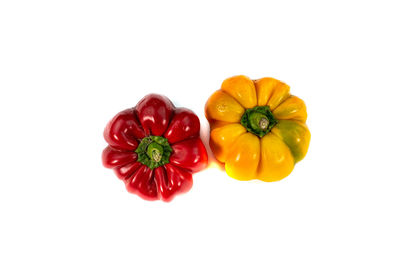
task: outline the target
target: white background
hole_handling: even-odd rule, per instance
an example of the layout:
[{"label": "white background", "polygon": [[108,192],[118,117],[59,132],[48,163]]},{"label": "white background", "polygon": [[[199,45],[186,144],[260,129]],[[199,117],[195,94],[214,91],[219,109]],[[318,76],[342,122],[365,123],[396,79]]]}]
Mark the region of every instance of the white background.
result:
[{"label": "white background", "polygon": [[[394,1],[147,1],[10,1],[0,1],[0,265],[308,265],[400,265],[400,233],[399,114],[400,26],[399,8]],[[270,76],[283,80],[291,86],[291,92],[305,100],[309,115],[308,123],[312,136],[309,153],[288,178],[276,183],[240,182],[230,178],[216,166],[210,153],[210,168],[195,175],[193,190],[169,203],[144,201],[126,192],[123,183],[101,164],[101,153],[106,144],[102,136],[105,125],[120,110],[134,106],[146,93],[155,92],[169,96],[176,105],[192,108],[201,119],[203,139],[207,139],[207,123],[202,110],[209,95],[218,88],[224,78],[243,73],[254,79]]]}]

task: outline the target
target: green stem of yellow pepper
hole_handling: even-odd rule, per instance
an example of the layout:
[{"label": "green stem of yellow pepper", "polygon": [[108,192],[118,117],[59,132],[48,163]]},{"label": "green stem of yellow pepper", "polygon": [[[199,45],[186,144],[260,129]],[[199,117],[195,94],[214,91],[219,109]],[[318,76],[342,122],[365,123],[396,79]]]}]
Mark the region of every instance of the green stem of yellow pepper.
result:
[{"label": "green stem of yellow pepper", "polygon": [[268,133],[276,125],[277,121],[274,117],[269,107],[270,106],[259,106],[247,109],[243,115],[241,119],[241,124],[250,132],[260,137],[262,137]]}]

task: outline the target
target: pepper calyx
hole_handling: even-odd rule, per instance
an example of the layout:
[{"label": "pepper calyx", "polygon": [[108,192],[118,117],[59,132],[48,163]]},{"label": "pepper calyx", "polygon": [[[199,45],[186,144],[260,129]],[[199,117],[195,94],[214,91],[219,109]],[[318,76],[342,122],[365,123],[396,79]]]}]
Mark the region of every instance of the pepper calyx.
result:
[{"label": "pepper calyx", "polygon": [[256,135],[261,138],[271,131],[272,128],[279,122],[275,119],[269,106],[255,106],[257,107],[247,109],[242,116],[240,122],[248,131]]},{"label": "pepper calyx", "polygon": [[169,163],[169,158],[171,154],[172,149],[168,142],[166,138],[159,136],[150,136],[143,138],[135,151],[138,155],[138,161],[147,166],[151,169],[154,169],[165,164]]}]

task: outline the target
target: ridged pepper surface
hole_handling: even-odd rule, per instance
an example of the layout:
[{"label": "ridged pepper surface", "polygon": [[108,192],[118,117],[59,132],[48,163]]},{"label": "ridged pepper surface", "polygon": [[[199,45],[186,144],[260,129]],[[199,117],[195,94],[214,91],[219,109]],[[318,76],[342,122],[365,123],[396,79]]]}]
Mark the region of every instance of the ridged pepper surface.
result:
[{"label": "ridged pepper surface", "polygon": [[156,200],[171,201],[175,195],[188,191],[192,186],[192,173],[199,171],[207,166],[208,158],[206,150],[199,136],[200,125],[198,117],[190,110],[185,108],[176,108],[169,99],[161,95],[151,94],[146,96],[133,108],[127,109],[119,113],[109,122],[104,131],[104,137],[109,145],[103,150],[102,160],[105,167],[114,169],[116,174],[125,184],[128,191],[148,200]]},{"label": "ridged pepper surface", "polygon": [[278,181],[289,175],[292,171],[295,164],[304,158],[308,149],[311,135],[306,125],[307,113],[305,103],[299,98],[290,94],[290,89],[288,85],[273,78],[263,78],[256,80],[252,80],[245,76],[235,76],[225,80],[222,84],[221,89],[215,92],[208,100],[205,107],[206,117],[210,124],[210,146],[217,160],[225,164],[225,169],[228,175],[239,180],[259,179],[263,181]]}]

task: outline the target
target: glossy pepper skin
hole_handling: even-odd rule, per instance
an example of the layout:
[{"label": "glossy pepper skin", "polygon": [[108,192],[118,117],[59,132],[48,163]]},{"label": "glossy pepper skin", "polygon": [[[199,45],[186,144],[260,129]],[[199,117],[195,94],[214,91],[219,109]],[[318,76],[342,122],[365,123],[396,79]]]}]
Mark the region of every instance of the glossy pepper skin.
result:
[{"label": "glossy pepper skin", "polygon": [[221,89],[212,94],[205,105],[205,113],[210,125],[210,147],[218,161],[225,163],[225,168],[228,175],[239,180],[246,180],[257,179],[268,182],[281,180],[292,172],[295,164],[304,158],[308,149],[311,135],[306,125],[307,113],[305,103],[299,98],[290,94],[290,89],[288,85],[273,78],[263,78],[256,80],[252,80],[245,76],[235,76],[225,80],[222,84]]},{"label": "glossy pepper skin", "polygon": [[169,99],[161,95],[151,94],[146,96],[133,108],[127,109],[119,113],[109,122],[104,131],[104,137],[109,145],[104,150],[102,156],[103,165],[108,168],[112,168],[117,176],[124,182],[128,191],[137,195],[146,200],[156,200],[171,201],[175,195],[188,191],[192,186],[192,173],[202,170],[207,166],[208,160],[206,149],[199,137],[200,123],[198,118],[191,110],[184,108],[176,108]]}]

